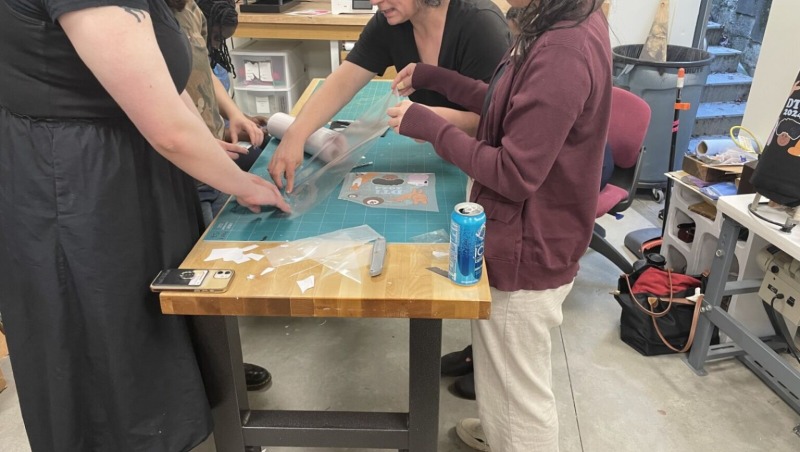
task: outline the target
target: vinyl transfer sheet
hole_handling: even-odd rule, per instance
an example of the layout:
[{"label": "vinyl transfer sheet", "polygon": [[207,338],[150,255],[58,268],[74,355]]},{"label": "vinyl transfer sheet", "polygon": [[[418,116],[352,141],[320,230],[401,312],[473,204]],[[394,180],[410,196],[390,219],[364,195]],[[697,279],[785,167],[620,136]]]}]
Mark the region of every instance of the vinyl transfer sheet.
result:
[{"label": "vinyl transfer sheet", "polygon": [[[287,201],[292,208],[292,217],[297,217],[309,211],[333,191],[359,162],[378,138],[388,130],[388,117],[386,113],[388,108],[397,104],[401,98],[394,92],[390,92],[377,102],[336,137],[328,141],[309,161],[305,162],[296,176],[296,183],[293,192],[287,195]],[[325,162],[320,155],[336,155],[330,162]]]}]

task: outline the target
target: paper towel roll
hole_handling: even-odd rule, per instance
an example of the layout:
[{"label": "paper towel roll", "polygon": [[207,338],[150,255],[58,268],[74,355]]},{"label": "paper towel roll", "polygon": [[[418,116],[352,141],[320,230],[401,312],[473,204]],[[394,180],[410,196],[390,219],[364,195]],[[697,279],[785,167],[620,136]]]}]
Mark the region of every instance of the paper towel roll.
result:
[{"label": "paper towel roll", "polygon": [[697,145],[696,152],[699,155],[704,155],[709,157],[724,153],[729,150],[742,151],[730,138],[719,138],[715,139],[703,140]]},{"label": "paper towel roll", "polygon": [[[316,155],[318,159],[328,163],[343,153],[347,151],[347,141],[341,133],[327,128],[320,128],[311,135],[306,142],[304,148],[305,153],[312,155]],[[284,113],[276,113],[271,115],[268,121],[267,128],[269,134],[281,140],[286,131],[296,118]]]}]

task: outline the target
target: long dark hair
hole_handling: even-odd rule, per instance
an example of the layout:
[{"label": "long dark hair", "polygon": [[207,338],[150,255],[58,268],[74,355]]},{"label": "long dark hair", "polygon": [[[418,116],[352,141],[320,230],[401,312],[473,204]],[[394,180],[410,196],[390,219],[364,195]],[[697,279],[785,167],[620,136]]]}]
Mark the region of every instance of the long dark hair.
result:
[{"label": "long dark hair", "polygon": [[[221,34],[224,27],[234,27],[238,26],[238,14],[235,4],[235,0],[196,0],[196,2],[206,18],[208,32],[207,45],[210,59],[210,63],[212,68],[219,64],[235,77],[235,72],[229,54],[227,45]],[[220,46],[214,47],[214,37]]]},{"label": "long dark hair", "polygon": [[165,2],[170,9],[176,12],[182,12],[185,7],[187,3],[187,0],[165,0]]},{"label": "long dark hair", "polygon": [[[525,60],[529,51],[537,39],[544,33],[552,29],[568,28],[576,26],[586,19],[599,7],[602,0],[532,0],[530,4],[519,12],[515,19],[519,27],[520,33],[513,45],[513,53],[517,55],[516,63],[517,67]],[[569,21],[570,23],[556,27],[555,24],[562,21]]]}]

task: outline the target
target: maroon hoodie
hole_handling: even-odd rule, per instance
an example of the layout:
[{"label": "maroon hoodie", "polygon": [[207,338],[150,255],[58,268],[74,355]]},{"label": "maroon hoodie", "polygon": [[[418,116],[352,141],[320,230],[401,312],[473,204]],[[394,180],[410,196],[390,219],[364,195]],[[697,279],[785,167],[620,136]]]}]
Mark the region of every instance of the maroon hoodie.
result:
[{"label": "maroon hoodie", "polygon": [[[609,121],[611,97],[611,55],[607,21],[599,10],[577,26],[548,31],[534,43],[526,58],[518,68],[506,57],[504,71],[497,80],[487,112],[483,115],[475,139],[421,105],[415,103],[405,112],[400,129],[401,134],[431,142],[441,157],[459,167],[475,181],[469,199],[484,206],[487,217],[485,256],[490,285],[504,291],[552,289],[568,283],[577,275],[579,260],[588,247],[594,224],[603,155]],[[418,64],[412,78],[413,87],[430,89],[443,93],[452,101],[480,114],[488,85],[435,66]]]}]

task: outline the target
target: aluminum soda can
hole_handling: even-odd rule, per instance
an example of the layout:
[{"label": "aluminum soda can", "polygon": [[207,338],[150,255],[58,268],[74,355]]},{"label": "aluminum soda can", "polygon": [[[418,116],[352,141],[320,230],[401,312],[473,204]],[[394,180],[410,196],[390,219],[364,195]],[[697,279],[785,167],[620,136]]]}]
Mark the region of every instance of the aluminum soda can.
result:
[{"label": "aluminum soda can", "polygon": [[483,207],[477,203],[465,202],[456,205],[451,215],[449,265],[449,278],[458,285],[471,285],[477,283],[482,275],[486,218]]}]

